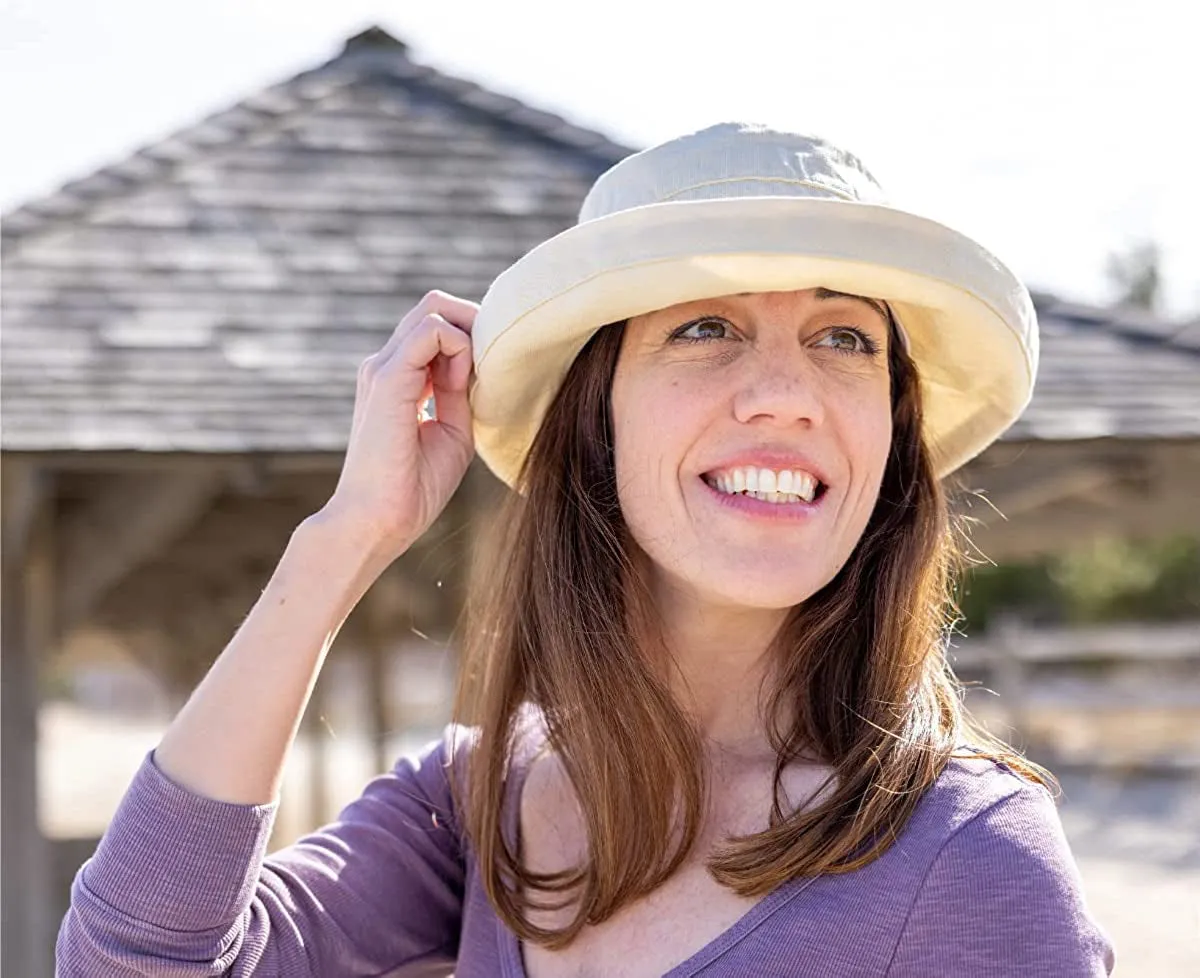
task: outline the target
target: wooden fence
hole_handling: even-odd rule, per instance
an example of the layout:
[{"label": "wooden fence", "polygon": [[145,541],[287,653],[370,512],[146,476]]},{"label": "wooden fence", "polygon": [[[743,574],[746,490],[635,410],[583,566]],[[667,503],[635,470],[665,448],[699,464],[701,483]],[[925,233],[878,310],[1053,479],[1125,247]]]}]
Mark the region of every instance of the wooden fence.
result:
[{"label": "wooden fence", "polygon": [[1007,619],[979,638],[965,638],[953,643],[948,654],[960,678],[969,685],[967,703],[990,729],[1052,764],[1200,772],[1200,621],[1166,624],[1117,624],[1084,628],[1036,626]]}]

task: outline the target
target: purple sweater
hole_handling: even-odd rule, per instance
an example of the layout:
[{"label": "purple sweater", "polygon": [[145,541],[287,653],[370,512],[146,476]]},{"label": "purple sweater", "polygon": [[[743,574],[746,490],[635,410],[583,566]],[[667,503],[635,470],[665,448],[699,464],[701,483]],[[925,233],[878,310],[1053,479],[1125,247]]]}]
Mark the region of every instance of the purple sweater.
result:
[{"label": "purple sweater", "polygon": [[[275,805],[249,806],[212,801],[170,782],[147,756],[93,857],[78,873],[56,947],[60,978],[307,976],[428,976],[454,974],[459,978],[525,978],[519,941],[495,916],[484,894],[473,854],[458,830],[444,763],[452,744],[466,744],[461,732],[449,727],[444,738],[372,782],[334,823],[266,857]],[[991,978],[1072,978],[1111,973],[1112,947],[1086,909],[1078,875],[1050,794],[989,760],[954,760],[920,802],[906,829],[882,857],[853,873],[784,884],[748,911],[734,926],[671,970],[668,976],[808,976],[812,978]],[[534,736],[514,758],[505,828],[513,840],[520,782],[538,745]]]}]

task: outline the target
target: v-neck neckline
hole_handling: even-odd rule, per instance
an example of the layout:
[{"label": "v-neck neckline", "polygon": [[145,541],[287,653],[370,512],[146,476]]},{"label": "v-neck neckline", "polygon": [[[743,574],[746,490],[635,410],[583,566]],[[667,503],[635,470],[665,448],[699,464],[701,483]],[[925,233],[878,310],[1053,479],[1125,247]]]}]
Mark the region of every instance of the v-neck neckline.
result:
[{"label": "v-neck neckline", "polygon": [[[815,880],[814,876],[784,882],[751,907],[729,927],[664,974],[661,978],[689,978],[696,975],[727,953]],[[510,778],[506,800],[506,811],[502,817],[504,833],[520,859],[520,804],[526,776],[545,744],[545,731],[538,720],[533,721],[537,736],[521,750],[514,777]],[[517,935],[496,916],[498,948],[505,978],[527,978],[520,941]]]},{"label": "v-neck neckline", "polygon": [[[731,950],[815,880],[815,878],[794,879],[782,884],[749,909],[728,928],[681,962],[663,974],[661,978],[692,978]],[[524,965],[521,944],[517,935],[497,918],[498,937],[505,978],[528,978]]]}]

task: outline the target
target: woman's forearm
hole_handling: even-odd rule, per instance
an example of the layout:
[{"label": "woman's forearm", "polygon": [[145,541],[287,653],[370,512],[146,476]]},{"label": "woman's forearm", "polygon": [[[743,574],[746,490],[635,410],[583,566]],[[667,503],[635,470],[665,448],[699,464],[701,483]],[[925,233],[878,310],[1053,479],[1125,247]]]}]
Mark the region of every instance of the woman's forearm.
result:
[{"label": "woman's forearm", "polygon": [[341,625],[384,567],[366,545],[369,535],[356,529],[353,523],[322,511],[297,527],[271,579],[253,609],[165,733],[155,752],[155,764],[173,781],[194,792],[216,800],[242,804],[264,804],[278,797],[285,763],[323,661]]}]

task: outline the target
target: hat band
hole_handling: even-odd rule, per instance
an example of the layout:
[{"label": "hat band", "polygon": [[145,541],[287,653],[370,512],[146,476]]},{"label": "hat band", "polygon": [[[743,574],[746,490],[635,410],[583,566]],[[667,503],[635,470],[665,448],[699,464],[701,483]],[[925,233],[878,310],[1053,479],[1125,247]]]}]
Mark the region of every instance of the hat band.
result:
[{"label": "hat band", "polygon": [[[704,188],[726,185],[767,184],[779,187],[803,187],[819,191],[821,195],[849,201],[856,201],[860,199],[851,193],[828,184],[809,180],[781,177],[749,176],[734,176],[719,178],[694,184],[675,190],[668,194],[659,198],[660,203],[682,198]],[[689,198],[692,199],[719,199],[722,195],[705,195],[705,198]],[[746,196],[743,194],[732,194],[728,196]]]}]

